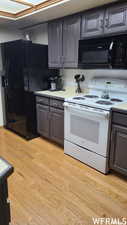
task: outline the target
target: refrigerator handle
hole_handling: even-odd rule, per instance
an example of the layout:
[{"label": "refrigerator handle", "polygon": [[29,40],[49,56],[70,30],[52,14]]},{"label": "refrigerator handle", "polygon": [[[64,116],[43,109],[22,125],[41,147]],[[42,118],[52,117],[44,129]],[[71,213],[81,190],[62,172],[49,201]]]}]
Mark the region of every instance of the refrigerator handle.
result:
[{"label": "refrigerator handle", "polygon": [[27,77],[26,83],[27,85],[26,84],[27,90],[28,92],[29,90],[29,74],[27,70],[27,74],[26,78]]},{"label": "refrigerator handle", "polygon": [[6,81],[4,76],[2,76],[2,87],[6,87]]},{"label": "refrigerator handle", "polygon": [[8,85],[8,79],[6,79],[6,88]]},{"label": "refrigerator handle", "polygon": [[5,78],[5,76],[2,76],[2,87],[4,87],[4,88],[8,86],[8,80],[9,79]]}]

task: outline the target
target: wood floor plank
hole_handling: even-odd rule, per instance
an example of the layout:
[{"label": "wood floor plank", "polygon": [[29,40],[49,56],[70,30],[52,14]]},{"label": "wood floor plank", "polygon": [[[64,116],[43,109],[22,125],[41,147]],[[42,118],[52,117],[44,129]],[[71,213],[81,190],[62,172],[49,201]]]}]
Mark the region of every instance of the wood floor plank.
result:
[{"label": "wood floor plank", "polygon": [[18,136],[7,130],[0,128],[0,155],[2,156],[14,165],[15,171],[13,175],[9,179],[9,190],[11,203],[12,225],[93,225],[92,217],[109,217],[118,218],[127,217],[127,180],[112,173],[106,176],[93,169],[66,155],[64,155],[63,149],[55,144],[51,143],[46,140],[41,138],[37,138],[30,141],[26,141]]}]

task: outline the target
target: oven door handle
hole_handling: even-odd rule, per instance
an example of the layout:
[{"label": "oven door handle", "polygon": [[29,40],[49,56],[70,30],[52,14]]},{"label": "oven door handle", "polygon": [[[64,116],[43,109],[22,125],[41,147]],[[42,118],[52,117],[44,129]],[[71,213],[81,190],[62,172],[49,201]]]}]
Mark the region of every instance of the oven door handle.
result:
[{"label": "oven door handle", "polygon": [[64,104],[65,109],[66,108],[71,108],[75,110],[78,110],[83,111],[87,113],[91,113],[95,116],[99,115],[97,116],[103,116],[108,119],[109,117],[109,112],[103,111],[101,113],[101,109],[99,112],[99,110],[95,110],[94,108],[94,110],[90,108],[83,106],[79,106],[70,104],[66,102]]}]

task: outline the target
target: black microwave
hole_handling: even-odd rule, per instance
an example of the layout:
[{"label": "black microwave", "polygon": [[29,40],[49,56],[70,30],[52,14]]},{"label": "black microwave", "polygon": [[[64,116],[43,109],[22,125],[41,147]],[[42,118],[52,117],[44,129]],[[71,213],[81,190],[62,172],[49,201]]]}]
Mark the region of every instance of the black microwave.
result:
[{"label": "black microwave", "polygon": [[123,69],[127,69],[127,35],[123,35],[119,36],[109,37],[96,39],[84,40],[80,40],[79,43],[79,58],[78,62],[79,64],[79,68],[93,69],[102,68],[106,68]]}]

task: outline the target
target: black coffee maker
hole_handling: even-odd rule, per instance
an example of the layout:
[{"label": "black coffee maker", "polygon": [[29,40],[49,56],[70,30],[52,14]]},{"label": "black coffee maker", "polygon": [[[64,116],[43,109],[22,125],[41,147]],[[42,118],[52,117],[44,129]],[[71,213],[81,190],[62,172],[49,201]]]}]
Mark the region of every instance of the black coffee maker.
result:
[{"label": "black coffee maker", "polygon": [[56,76],[50,76],[49,80],[50,82],[50,91],[58,91],[63,90],[63,81],[62,76],[58,75]]}]

